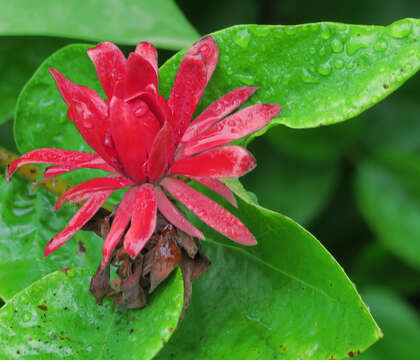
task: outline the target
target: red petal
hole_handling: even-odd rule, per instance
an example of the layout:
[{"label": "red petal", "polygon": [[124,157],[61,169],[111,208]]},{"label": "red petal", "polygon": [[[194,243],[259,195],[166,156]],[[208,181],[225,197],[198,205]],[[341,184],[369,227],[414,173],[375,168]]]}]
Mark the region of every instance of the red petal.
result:
[{"label": "red petal", "polygon": [[108,262],[113,250],[120,240],[132,216],[133,210],[134,210],[135,196],[137,188],[130,188],[125,194],[118,208],[110,230],[104,242],[103,247],[103,255],[101,265],[102,270]]},{"label": "red petal", "polygon": [[277,116],[281,109],[280,105],[272,104],[256,104],[241,110],[231,115],[195,137],[185,144],[180,155],[181,158],[232,142],[256,131],[264,127],[273,118]]},{"label": "red petal", "polygon": [[172,163],[174,158],[175,148],[174,134],[170,123],[166,122],[159,132],[156,136],[151,149],[149,158],[148,163],[148,174],[150,182],[154,183],[161,179],[165,175]]},{"label": "red petal", "polygon": [[204,61],[206,67],[207,73],[207,82],[209,81],[216,67],[218,60],[219,56],[219,52],[217,44],[215,40],[210,36],[206,36],[198,41],[187,51],[186,55],[192,54],[193,55],[200,54]]},{"label": "red petal", "polygon": [[101,157],[96,154],[91,154],[94,155],[91,160],[87,160],[73,163],[72,164],[58,165],[52,166],[47,168],[44,173],[44,179],[55,177],[68,172],[83,168],[98,169],[114,173],[115,169],[106,163]]},{"label": "red petal", "polygon": [[138,189],[135,196],[135,202],[131,225],[125,236],[124,243],[124,247],[128,254],[134,259],[141,251],[155,230],[157,211],[157,205],[155,192],[152,184],[143,184]]},{"label": "red petal", "polygon": [[239,177],[252,170],[256,165],[255,159],[251,153],[239,146],[226,146],[207,151],[193,157],[185,158],[176,161],[170,170],[168,174],[177,174],[189,176],[202,176],[220,178],[224,178]]},{"label": "red petal", "polygon": [[[137,46],[135,50],[135,53],[139,54],[139,55],[150,63],[155,71],[156,75],[157,78],[158,76],[158,65],[157,58],[158,54],[156,49],[151,43],[145,42],[140,42]],[[157,91],[157,86],[156,89]]]},{"label": "red petal", "polygon": [[165,178],[161,183],[169,192],[208,225],[225,236],[238,243],[245,245],[255,245],[257,241],[242,222],[218,204],[199,192],[193,189],[189,186],[181,181],[174,178]]},{"label": "red petal", "polygon": [[158,209],[165,218],[176,227],[182,231],[192,236],[202,239],[204,239],[204,235],[187,220],[178,210],[166,196],[160,187],[156,187],[155,189]]},{"label": "red petal", "polygon": [[59,233],[55,237],[49,241],[45,249],[44,256],[45,257],[60,247],[69,239],[91,219],[99,209],[112,192],[113,191],[106,191],[108,192],[97,193],[92,196],[86,202],[70,220],[64,229]]},{"label": "red petal", "polygon": [[159,123],[150,111],[139,117],[134,115],[129,105],[120,99],[113,97],[110,103],[110,117],[112,138],[121,163],[125,171],[131,178],[139,183],[145,182],[146,176],[146,172],[145,163],[147,159],[147,155],[150,151],[154,139],[159,129]]},{"label": "red petal", "polygon": [[[91,162],[99,158],[97,154],[58,149],[44,148],[40,148],[26,153],[9,165],[8,172],[8,180],[10,181],[12,174],[20,167],[32,163],[45,164],[52,163],[64,166],[76,166],[81,163],[82,164]],[[108,164],[104,167],[110,168]]]},{"label": "red petal", "polygon": [[207,81],[207,74],[204,62],[201,55],[190,55],[186,54],[178,70],[168,104],[173,114],[174,128],[177,142],[181,138],[191,119],[198,103],[200,100],[205,88]]},{"label": "red petal", "polygon": [[88,55],[95,67],[100,82],[109,99],[111,99],[116,83],[124,78],[125,74],[127,60],[124,55],[117,46],[109,42],[104,42],[87,51]]},{"label": "red petal", "polygon": [[138,93],[146,90],[155,94],[158,88],[158,77],[157,73],[153,67],[148,60],[136,53],[131,53],[128,58],[126,75],[124,81],[124,96],[126,100],[128,100],[136,96]]},{"label": "red petal", "polygon": [[190,178],[206,186],[207,187],[220,195],[230,202],[233,206],[237,207],[237,203],[232,191],[229,189],[230,188],[220,181],[214,178],[206,177],[198,177],[190,176]]},{"label": "red petal", "polygon": [[67,105],[69,106],[68,115],[69,119],[74,122],[78,130],[87,143],[109,164],[119,170],[119,166],[114,148],[110,142],[107,132],[109,128],[107,119],[108,115],[108,108],[105,102],[92,90],[75,84],[65,78],[57,70],[49,69],[56,82],[58,89]]},{"label": "red petal", "polygon": [[257,89],[257,87],[244,87],[233,90],[217,100],[204,110],[190,125],[186,130],[182,138],[182,142],[187,142],[197,135],[201,133],[232,112],[247,100]]},{"label": "red petal", "polygon": [[109,177],[107,178],[97,178],[86,181],[74,187],[65,193],[59,198],[54,207],[54,210],[58,210],[64,202],[77,202],[82,201],[90,197],[95,193],[118,189],[133,185],[132,181],[126,178],[122,177]]}]

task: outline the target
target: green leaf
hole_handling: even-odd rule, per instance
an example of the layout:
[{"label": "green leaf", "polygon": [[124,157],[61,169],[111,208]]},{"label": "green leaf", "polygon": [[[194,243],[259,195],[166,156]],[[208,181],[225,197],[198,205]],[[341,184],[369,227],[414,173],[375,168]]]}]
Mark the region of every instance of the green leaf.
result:
[{"label": "green leaf", "polygon": [[[347,25],[336,23],[319,23],[290,26],[239,25],[210,34],[217,40],[220,51],[220,60],[212,79],[205,93],[200,109],[232,89],[246,85],[259,86],[257,93],[251,98],[251,102],[276,103],[282,105],[283,109],[278,118],[271,125],[280,123],[295,128],[306,128],[336,123],[352,118],[375,104],[395,90],[419,70],[420,64],[420,20],[412,19],[404,19],[386,27],[378,26]],[[164,64],[160,70],[160,90],[166,97],[170,92],[174,77],[184,52],[180,52]]]},{"label": "green leaf", "polygon": [[323,210],[330,199],[338,179],[338,167],[334,165],[316,164],[287,156],[278,152],[263,139],[257,139],[249,148],[258,161],[258,166],[250,173],[240,179],[247,189],[258,195],[258,201],[260,205],[291,217],[300,224],[308,224]]},{"label": "green leaf", "polygon": [[0,358],[5,359],[84,359],[89,360],[128,359],[145,360],[152,359],[170,337],[177,324],[183,305],[183,281],[179,271],[153,295],[148,306],[139,310],[118,310],[109,300],[102,306],[98,306],[89,291],[90,274],[86,269],[77,268],[66,271],[49,274],[13,297],[0,311]]},{"label": "green leaf", "polygon": [[67,41],[60,39],[51,39],[28,37],[2,37],[0,40],[0,69],[2,69],[0,76],[0,124],[5,121],[11,118],[14,110],[19,93],[26,82],[45,58],[59,48],[65,45]]},{"label": "green leaf", "polygon": [[178,331],[158,356],[158,360],[220,359],[230,358],[233,350],[235,358],[246,360],[255,359],[266,360],[278,358],[294,360],[299,359],[342,359],[351,351],[362,351],[381,337],[381,333],[355,289],[340,266],[314,237],[290,219],[238,197],[238,209],[228,208],[248,226],[259,242],[256,247],[245,247],[229,241],[207,227],[201,226],[206,235],[205,250],[213,265],[194,285],[192,303]]},{"label": "green leaf", "polygon": [[362,293],[373,312],[384,332],[385,338],[380,341],[358,357],[356,359],[365,360],[393,360],[397,359],[412,360],[417,360],[420,352],[420,318],[418,313],[408,304],[401,298],[384,288],[370,288]]},{"label": "green leaf", "polygon": [[10,184],[4,178],[0,177],[0,297],[7,301],[15,294],[43,276],[53,271],[73,266],[87,266],[91,273],[95,272],[100,262],[101,255],[102,239],[93,233],[80,231],[66,244],[45,259],[43,259],[44,249],[48,241],[65,226],[67,222],[77,210],[77,206],[66,206],[57,212],[53,212],[53,206],[56,200],[56,196],[39,187],[32,193],[31,184],[15,176]]},{"label": "green leaf", "polygon": [[419,156],[395,153],[382,152],[361,164],[358,169],[355,182],[356,201],[362,214],[380,241],[394,254],[412,266],[420,268],[420,160]]},{"label": "green leaf", "polygon": [[159,47],[170,49],[178,49],[188,45],[199,37],[198,33],[192,27],[172,0],[122,0],[118,1],[108,0],[83,0],[61,1],[38,0],[35,2],[31,0],[16,0],[12,1],[2,1],[0,7],[0,35],[41,35],[81,39],[95,41],[111,41],[121,44],[134,45],[141,41],[149,41]]}]

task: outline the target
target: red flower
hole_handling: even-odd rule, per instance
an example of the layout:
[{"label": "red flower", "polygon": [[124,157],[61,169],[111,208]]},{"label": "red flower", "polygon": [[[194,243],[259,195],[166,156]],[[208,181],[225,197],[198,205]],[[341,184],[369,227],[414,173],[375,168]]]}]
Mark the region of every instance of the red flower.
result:
[{"label": "red flower", "polygon": [[158,70],[156,49],[149,43],[141,42],[127,60],[114,44],[106,42],[88,50],[88,55],[94,64],[100,81],[108,99],[104,101],[94,90],[71,82],[54,69],[50,71],[64,100],[68,106],[68,117],[75,125],[87,143],[95,150],[97,154],[55,149],[39,149],[26,153],[9,166],[9,179],[17,168],[28,163],[54,163],[44,172],[44,177],[48,178],[81,168],[101,169],[111,173],[109,177],[91,179],[73,188],[60,197],[55,206],[57,210],[64,201],[75,202],[87,200],[63,230],[50,240],[45,249],[45,257],[61,246],[94,215],[114,190],[128,187],[116,214],[110,231],[104,242],[102,266],[106,264],[129,223],[131,224],[124,238],[124,247],[133,258],[137,256],[155,230],[157,210],[176,227],[193,236],[203,239],[203,234],[190,223],[185,218],[167,197],[165,190],[211,227],[236,242],[246,245],[254,245],[256,240],[243,223],[219,205],[174,176],[182,175],[195,180],[223,196],[236,207],[236,201],[231,191],[218,178],[240,177],[256,166],[254,157],[242,147],[227,144],[262,128],[280,112],[280,106],[273,104],[255,104],[229,115],[249,98],[255,91],[256,87],[244,87],[232,91],[213,103],[190,123],[192,116],[218,61],[218,48],[213,38],[206,37],[195,44],[187,51],[176,76],[168,103],[158,92]]}]

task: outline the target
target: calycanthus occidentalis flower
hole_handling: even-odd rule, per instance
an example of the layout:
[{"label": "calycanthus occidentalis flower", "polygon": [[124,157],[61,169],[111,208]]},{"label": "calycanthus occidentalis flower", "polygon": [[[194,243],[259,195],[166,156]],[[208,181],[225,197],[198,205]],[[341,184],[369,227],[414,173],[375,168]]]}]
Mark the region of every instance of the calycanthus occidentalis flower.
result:
[{"label": "calycanthus occidentalis flower", "polygon": [[8,173],[9,179],[16,169],[28,163],[46,163],[55,164],[44,171],[44,179],[82,168],[100,169],[110,172],[109,176],[88,180],[70,189],[58,199],[54,209],[59,209],[64,202],[85,202],[63,230],[50,240],[45,249],[45,256],[59,248],[93,217],[113,191],[123,188],[127,190],[118,208],[103,246],[102,268],[107,264],[114,249],[123,237],[124,250],[134,259],[143,249],[155,230],[158,212],[173,226],[190,236],[203,239],[203,234],[189,222],[169,198],[169,194],[211,227],[235,242],[245,245],[254,245],[257,241],[242,222],[221,206],[179,179],[179,175],[195,180],[219,194],[236,206],[236,199],[230,190],[219,178],[234,178],[244,175],[256,166],[255,158],[242,147],[228,144],[260,129],[280,113],[281,107],[275,104],[256,104],[234,112],[241,105],[256,91],[257,87],[246,87],[235,89],[213,103],[191,122],[193,114],[216,67],[219,53],[215,40],[211,37],[206,37],[194,44],[186,53],[179,67],[169,100],[165,100],[158,92],[158,76],[157,51],[150,43],[142,42],[128,58],[112,43],[105,42],[87,51],[94,65],[100,82],[107,96],[105,101],[92,89],[74,83],[64,77],[56,69],[49,69],[68,108],[68,117],[74,124],[84,139],[96,153],[88,153],[57,149],[38,149],[25,154],[9,165]]}]

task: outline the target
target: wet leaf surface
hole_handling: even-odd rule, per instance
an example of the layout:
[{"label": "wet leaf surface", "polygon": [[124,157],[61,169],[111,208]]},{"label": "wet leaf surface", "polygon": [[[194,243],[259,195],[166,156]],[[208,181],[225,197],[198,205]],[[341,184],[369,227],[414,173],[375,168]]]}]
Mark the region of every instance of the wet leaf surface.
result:
[{"label": "wet leaf surface", "polygon": [[0,359],[88,359],[103,360],[120,359],[145,360],[152,359],[170,337],[176,327],[183,305],[183,285],[181,273],[177,272],[164,285],[160,287],[152,298],[148,307],[140,310],[120,311],[109,301],[105,301],[103,306],[98,306],[88,290],[90,278],[89,271],[76,267],[65,272],[59,271],[48,275],[25,289],[10,300],[0,311]]},{"label": "wet leaf surface", "polygon": [[400,153],[396,152],[379,152],[359,166],[355,181],[355,193],[358,206],[365,219],[384,246],[402,260],[415,267],[420,269],[420,182],[420,164],[418,155]]},{"label": "wet leaf surface", "polygon": [[149,41],[158,46],[170,49],[178,49],[188,45],[199,37],[172,0],[157,0],[152,2],[145,0],[121,0],[117,1],[109,0],[92,0],[86,1],[80,0],[51,2],[47,0],[39,0],[35,2],[28,0],[17,0],[10,2],[2,2],[0,8],[0,35],[39,35],[63,37],[96,41],[112,41],[117,43],[135,45],[141,41]]},{"label": "wet leaf surface", "polygon": [[53,206],[56,200],[56,196],[39,187],[32,193],[32,184],[15,176],[10,184],[2,176],[0,180],[0,297],[6,300],[10,299],[13,295],[50,272],[74,266],[87,266],[93,275],[100,261],[102,241],[98,236],[91,232],[79,232],[65,245],[47,258],[43,259],[44,249],[48,241],[59,231],[63,228],[76,210],[76,206],[66,206],[58,212],[53,212]]},{"label": "wet leaf surface", "polygon": [[[381,100],[395,90],[406,80],[418,71],[420,64],[420,45],[418,41],[420,30],[420,20],[407,19],[396,22],[386,27],[372,26],[347,25],[336,23],[317,23],[294,26],[239,25],[213,33],[220,50],[220,61],[205,93],[200,109],[234,88],[244,86],[256,86],[260,88],[247,104],[259,102],[280,104],[283,108],[278,118],[270,124],[280,123],[296,128],[305,128],[337,123],[352,118]],[[177,68],[182,57],[180,52],[160,68],[161,90],[165,96],[169,94]]]},{"label": "wet leaf surface", "polygon": [[253,204],[238,196],[238,209],[228,208],[244,221],[256,237],[259,243],[256,247],[244,247],[225,239],[207,227],[201,226],[206,235],[207,241],[203,241],[204,251],[213,264],[193,286],[192,300],[178,331],[158,356],[158,360],[175,359],[219,359],[229,357],[234,350],[235,358],[245,359],[324,359],[341,359],[347,357],[349,352],[363,351],[380,337],[381,333],[351,282],[337,263],[315,238],[288,218]]}]

